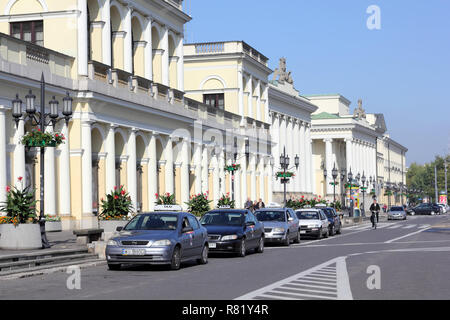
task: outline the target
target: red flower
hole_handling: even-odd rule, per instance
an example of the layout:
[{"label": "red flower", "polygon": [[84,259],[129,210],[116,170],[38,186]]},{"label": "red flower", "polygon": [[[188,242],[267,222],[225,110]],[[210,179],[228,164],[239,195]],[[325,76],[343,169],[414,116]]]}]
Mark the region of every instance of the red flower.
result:
[{"label": "red flower", "polygon": [[55,137],[58,137],[60,135],[56,134],[55,133]]},{"label": "red flower", "polygon": [[125,195],[125,191],[123,189],[121,192],[121,195]]},{"label": "red flower", "polygon": [[39,128],[36,130],[40,132],[41,131]]},{"label": "red flower", "polygon": [[115,194],[114,199],[118,200],[116,199],[120,198],[116,195]]},{"label": "red flower", "polygon": [[7,193],[10,192],[11,188],[8,186],[7,185],[6,190]]},{"label": "red flower", "polygon": [[23,177],[19,176],[21,177],[18,177],[18,180],[21,181],[23,180]]},{"label": "red flower", "polygon": [[114,186],[114,190],[117,190],[117,186]]}]

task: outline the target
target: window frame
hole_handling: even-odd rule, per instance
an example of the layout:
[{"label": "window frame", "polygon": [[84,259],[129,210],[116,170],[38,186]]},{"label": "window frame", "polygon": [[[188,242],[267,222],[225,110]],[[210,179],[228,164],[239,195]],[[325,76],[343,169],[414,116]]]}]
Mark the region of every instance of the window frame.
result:
[{"label": "window frame", "polygon": [[[42,45],[36,43],[36,23],[41,23],[42,25],[42,35],[44,32],[44,21],[42,20],[33,20],[31,21],[24,21],[10,22],[10,36],[20,40],[29,42],[35,45],[42,46],[43,46],[44,42],[44,37],[40,40],[38,41],[42,41]],[[24,40],[24,24],[30,24],[31,41]],[[13,29],[14,25],[20,25],[20,38],[16,38],[13,34]]]},{"label": "window frame", "polygon": [[[209,106],[210,106],[223,110],[225,109],[225,97],[224,93],[214,93],[212,94],[203,94],[203,103]],[[223,101],[223,105],[221,106],[219,105],[219,101],[221,97]],[[212,101],[214,101],[214,105],[209,104],[208,105],[207,100]],[[214,98],[214,100],[210,99],[213,98]]]}]

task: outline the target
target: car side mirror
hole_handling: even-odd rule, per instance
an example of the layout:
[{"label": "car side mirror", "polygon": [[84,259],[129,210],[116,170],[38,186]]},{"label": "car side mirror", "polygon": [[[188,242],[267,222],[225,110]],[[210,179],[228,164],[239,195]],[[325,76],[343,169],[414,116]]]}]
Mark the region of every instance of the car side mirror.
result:
[{"label": "car side mirror", "polygon": [[193,231],[193,228],[191,227],[186,227],[182,229],[182,233],[188,233]]},{"label": "car side mirror", "polygon": [[289,216],[288,221],[293,221],[295,219],[291,217],[290,218]]},{"label": "car side mirror", "polygon": [[116,231],[119,232],[123,230],[123,227],[122,226],[118,226],[117,228],[116,226]]}]

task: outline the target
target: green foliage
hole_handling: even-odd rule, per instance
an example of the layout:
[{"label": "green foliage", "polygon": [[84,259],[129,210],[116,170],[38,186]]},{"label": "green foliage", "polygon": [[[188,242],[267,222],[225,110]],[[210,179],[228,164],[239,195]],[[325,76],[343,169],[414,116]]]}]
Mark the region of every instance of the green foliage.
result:
[{"label": "green foliage", "polygon": [[45,218],[46,222],[59,222],[61,221],[61,217],[57,216],[55,216],[45,215]]},{"label": "green foliage", "polygon": [[175,194],[174,194],[167,193],[162,195],[156,194],[155,195],[157,199],[156,204],[159,205],[176,205]]},{"label": "green foliage", "polygon": [[203,216],[204,214],[210,210],[210,206],[209,205],[212,201],[208,199],[207,193],[201,194],[200,192],[199,194],[191,196],[189,202],[185,202],[188,206],[188,211],[193,214],[199,217]]},{"label": "green foliage", "polygon": [[39,129],[32,129],[32,131],[24,135],[21,140],[22,144],[29,147],[46,147],[51,146],[51,147],[60,145],[60,144],[64,143],[65,138],[63,134],[56,132],[43,132]]},{"label": "green foliage", "polygon": [[116,185],[112,192],[106,196],[106,200],[101,199],[101,207],[102,209],[99,215],[99,220],[126,220],[129,213],[131,213],[133,209],[131,199],[129,195],[121,185],[118,189]]},{"label": "green foliage", "polygon": [[328,204],[325,199],[321,199],[321,197],[317,198],[316,197],[312,199],[305,199],[303,195],[302,198],[298,199],[291,199],[287,200],[287,202],[286,206],[295,210],[300,209],[301,209],[308,206],[313,207],[318,204]]},{"label": "green foliage", "polygon": [[228,206],[232,209],[236,208],[235,207],[235,201],[231,199],[230,195],[228,192],[226,195],[222,195],[222,196],[219,200],[217,204],[217,208],[221,207],[222,206]]},{"label": "green foliage", "polygon": [[36,205],[37,201],[34,198],[34,194],[30,186],[23,188],[23,178],[19,177],[19,181],[21,184],[21,188],[19,189],[14,186],[12,188],[8,186],[6,189],[7,195],[7,199],[0,207],[0,212],[4,212],[11,219],[5,219],[5,223],[13,223],[16,225],[20,223],[36,222]]}]

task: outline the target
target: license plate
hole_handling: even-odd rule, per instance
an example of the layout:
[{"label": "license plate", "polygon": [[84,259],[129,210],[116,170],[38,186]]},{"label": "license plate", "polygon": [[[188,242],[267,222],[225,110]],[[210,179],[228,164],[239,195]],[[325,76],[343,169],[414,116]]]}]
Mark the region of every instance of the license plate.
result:
[{"label": "license plate", "polygon": [[216,248],[216,243],[208,243],[210,249],[211,248]]},{"label": "license plate", "polygon": [[300,234],[306,234],[306,231],[300,231]]},{"label": "license plate", "polygon": [[123,249],[122,251],[122,255],[129,255],[138,256],[145,255],[145,249]]}]

